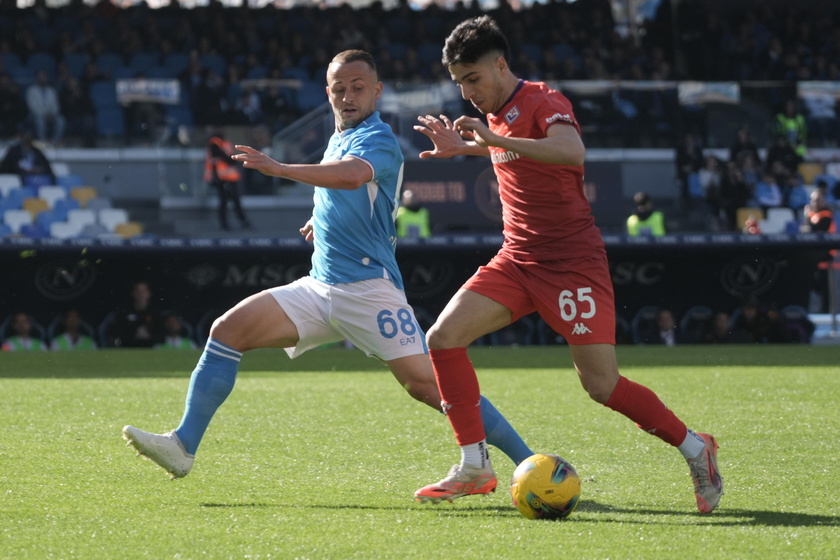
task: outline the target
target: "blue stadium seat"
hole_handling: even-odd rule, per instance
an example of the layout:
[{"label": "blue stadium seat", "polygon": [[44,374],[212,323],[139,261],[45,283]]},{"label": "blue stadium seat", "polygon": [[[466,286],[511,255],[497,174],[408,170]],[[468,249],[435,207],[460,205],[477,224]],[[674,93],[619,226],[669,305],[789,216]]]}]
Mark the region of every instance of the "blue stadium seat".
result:
[{"label": "blue stadium seat", "polygon": [[282,77],[289,79],[296,79],[304,81],[310,79],[309,72],[303,67],[297,66],[292,67],[284,68],[282,72]]},{"label": "blue stadium seat", "polygon": [[21,204],[8,200],[8,196],[4,198],[0,198],[0,217],[4,214],[6,210],[16,210],[21,209]]},{"label": "blue stadium seat", "polygon": [[74,174],[68,174],[66,175],[61,175],[56,177],[56,181],[58,185],[63,187],[69,190],[70,189],[77,186],[83,186],[85,183],[81,176]]},{"label": "blue stadium seat", "polygon": [[8,72],[14,69],[19,68],[23,66],[22,62],[20,58],[17,54],[13,53],[0,53],[0,65]]},{"label": "blue stadium seat", "polygon": [[154,67],[158,66],[159,56],[157,53],[147,52],[142,53],[137,53],[133,55],[129,61],[128,66],[140,73],[146,73]]},{"label": "blue stadium seat", "polygon": [[63,216],[62,220],[66,220],[70,210],[80,209],[80,203],[75,199],[73,198],[57,199],[52,210],[59,214]]},{"label": "blue stadium seat", "polygon": [[6,71],[9,75],[16,83],[19,87],[24,88],[35,82],[35,72],[30,68],[26,66],[16,67],[10,68]]},{"label": "blue stadium seat", "polygon": [[48,236],[47,232],[38,224],[26,224],[21,226],[20,231],[21,235],[35,239],[42,239]]},{"label": "blue stadium seat", "polygon": [[38,214],[35,221],[35,225],[39,226],[44,232],[49,232],[51,225],[56,222],[65,221],[67,216],[66,215],[66,211],[63,216],[54,210],[47,211],[44,211]]},{"label": "blue stadium seat", "polygon": [[176,127],[181,126],[192,126],[193,124],[192,112],[189,106],[179,104],[177,105],[164,105],[164,111],[168,125],[169,124]]},{"label": "blue stadium seat", "polygon": [[182,53],[173,53],[168,55],[164,58],[162,66],[167,69],[173,72],[176,76],[187,69],[189,64],[189,55]]},{"label": "blue stadium seat", "polygon": [[36,73],[41,70],[45,71],[51,79],[55,79],[56,75],[56,61],[52,54],[45,52],[35,52],[28,58],[26,66],[31,69]]},{"label": "blue stadium seat", "polygon": [[24,187],[31,187],[37,195],[37,189],[42,186],[53,185],[53,178],[49,175],[28,175],[23,178]]},{"label": "blue stadium seat", "polygon": [[[529,59],[534,61],[539,64],[541,63],[543,56],[543,49],[539,45],[531,43],[524,43],[518,46],[519,51],[524,53]],[[438,46],[438,55],[440,55],[440,49]]]},{"label": "blue stadium seat", "polygon": [[[58,31],[48,24],[36,26],[32,33],[35,45],[41,50],[45,51],[51,49],[55,44],[58,38]],[[28,22],[31,26],[32,19],[30,18]]]},{"label": "blue stadium seat", "polygon": [[96,128],[99,135],[106,138],[112,138],[123,137],[126,133],[124,113],[120,106],[108,106],[97,109],[96,118]]},{"label": "blue stadium seat", "polygon": [[71,75],[77,78],[81,78],[88,63],[89,59],[88,55],[84,53],[66,53],[63,58],[63,62]]},{"label": "blue stadium seat", "polygon": [[307,112],[316,108],[327,102],[327,98],[323,84],[307,79],[297,91],[296,99],[298,108],[303,112]]},{"label": "blue stadium seat", "polygon": [[150,79],[174,79],[178,77],[179,72],[174,69],[164,66],[156,66],[148,69],[145,73],[146,77]]},{"label": "blue stadium seat", "polygon": [[111,52],[107,52],[100,55],[95,61],[97,69],[100,73],[110,74],[117,68],[124,66],[124,62],[122,58],[119,54]]},{"label": "blue stadium seat", "polygon": [[11,227],[3,223],[0,223],[0,237],[8,236],[14,233]]},{"label": "blue stadium seat", "polygon": [[137,77],[142,73],[130,66],[121,66],[113,69],[110,75],[114,80],[127,79],[132,79]]},{"label": "blue stadium seat", "polygon": [[268,71],[266,67],[262,66],[255,66],[250,68],[246,76],[246,79],[262,79],[268,76]]},{"label": "blue stadium seat", "polygon": [[561,61],[570,58],[577,58],[578,54],[574,47],[570,45],[560,43],[562,44],[556,44],[551,47],[552,52],[558,61]]},{"label": "blue stadium seat", "polygon": [[116,85],[114,81],[106,80],[93,82],[90,89],[90,98],[97,110],[107,108],[119,107],[116,92]]},{"label": "blue stadium seat", "polygon": [[417,48],[418,61],[423,64],[440,64],[441,55],[442,55],[440,44],[429,42],[422,42]]},{"label": "blue stadium seat", "polygon": [[683,342],[688,343],[702,343],[704,335],[710,331],[714,315],[714,311],[707,306],[700,305],[689,308],[679,322],[679,329]]},{"label": "blue stadium seat", "polygon": [[631,330],[635,344],[642,344],[644,341],[644,336],[646,332],[655,327],[659,308],[656,306],[645,306],[637,311],[631,322]]},{"label": "blue stadium seat", "polygon": [[201,63],[202,67],[209,68],[219,76],[224,77],[227,73],[227,62],[225,58],[219,55],[211,54],[201,56]]},{"label": "blue stadium seat", "polygon": [[4,206],[4,210],[13,209],[21,209],[23,204],[24,197],[24,190],[20,188],[15,188],[8,191],[7,195],[0,200]]}]

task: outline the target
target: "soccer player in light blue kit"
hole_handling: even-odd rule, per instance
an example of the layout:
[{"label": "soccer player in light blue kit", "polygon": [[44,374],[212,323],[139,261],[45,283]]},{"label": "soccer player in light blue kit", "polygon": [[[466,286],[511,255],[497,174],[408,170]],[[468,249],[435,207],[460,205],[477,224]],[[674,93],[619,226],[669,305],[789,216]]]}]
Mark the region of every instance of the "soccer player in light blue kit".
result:
[{"label": "soccer player in light blue kit", "polygon": [[[410,396],[440,411],[441,401],[423,334],[405,297],[402,280],[395,258],[395,219],[403,173],[403,156],[391,128],[382,122],[375,107],[383,89],[372,57],[364,51],[350,50],[337,54],[328,66],[326,91],[335,115],[336,129],[320,164],[283,164],[246,145],[233,158],[262,173],[315,185],[313,216],[300,231],[307,240],[314,240],[311,274],[287,285],[269,289],[244,299],[214,322],[203,353],[192,375],[181,424],[175,430],[161,434],[146,432],[132,426],[123,427],[123,437],[143,456],[162,466],[174,479],[186,476],[192,467],[197,449],[213,415],[233,389],[242,353],[256,348],[284,348],[291,358],[325,343],[346,340],[385,363]],[[488,440],[518,464],[533,453],[507,421],[483,396],[479,403]]]}]

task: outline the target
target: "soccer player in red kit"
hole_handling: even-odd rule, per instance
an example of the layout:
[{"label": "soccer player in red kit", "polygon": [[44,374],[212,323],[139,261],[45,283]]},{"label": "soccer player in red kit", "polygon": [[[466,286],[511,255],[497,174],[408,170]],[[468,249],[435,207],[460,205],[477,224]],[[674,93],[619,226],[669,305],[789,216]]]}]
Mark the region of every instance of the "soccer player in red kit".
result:
[{"label": "soccer player in red kit", "polygon": [[473,275],[451,299],[426,337],[444,407],[462,451],[461,463],[453,467],[447,477],[414,493],[417,500],[437,502],[472,494],[488,494],[498,485],[490,462],[477,403],[480,397],[478,380],[465,348],[477,338],[506,326],[536,310],[549,325],[566,339],[582,385],[592,399],[632,419],[639,427],[679,449],[688,462],[695,487],[697,507],[701,513],[710,513],[717,505],[723,492],[723,482],[717,467],[717,443],[712,435],[692,432],[651,390],[620,375],[615,354],[615,318],[614,297],[604,244],[583,191],[585,149],[570,101],[543,83],[519,80],[508,67],[509,45],[493,18],[482,16],[459,23],[446,40],[442,59],[464,98],[486,116],[487,124],[477,118],[420,117],[416,129],[431,139],[435,148],[421,153],[421,158],[473,155],[490,156],[498,182],[503,211],[504,243],[495,257]]}]

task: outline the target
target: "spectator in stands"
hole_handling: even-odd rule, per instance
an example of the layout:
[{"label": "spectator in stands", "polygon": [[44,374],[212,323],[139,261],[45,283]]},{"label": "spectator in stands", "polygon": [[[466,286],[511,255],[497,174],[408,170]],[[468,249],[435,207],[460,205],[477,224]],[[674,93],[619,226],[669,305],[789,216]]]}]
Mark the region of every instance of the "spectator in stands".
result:
[{"label": "spectator in stands", "polygon": [[739,158],[738,167],[744,182],[751,197],[754,193],[755,187],[761,179],[762,171],[760,160],[758,160],[750,154],[745,154]]},{"label": "spectator in stands", "polygon": [[82,86],[80,80],[70,75],[64,82],[60,94],[60,100],[62,111],[66,118],[67,125],[66,129],[68,136],[73,135],[81,138],[83,147],[90,148],[96,146],[96,125],[95,118],[96,110],[88,93]]},{"label": "spectator in stands", "polygon": [[428,210],[419,201],[412,190],[408,189],[402,192],[401,200],[401,204],[397,211],[396,224],[398,238],[428,238],[431,234],[430,220]]},{"label": "spectator in stands", "polygon": [[704,166],[699,170],[697,174],[703,201],[706,203],[706,209],[711,222],[711,229],[718,230],[720,225],[717,222],[717,217],[720,211],[720,187],[724,170],[721,160],[714,155],[710,154],[706,156]]},{"label": "spectator in stands", "polygon": [[244,212],[241,205],[240,188],[239,184],[241,176],[238,163],[230,157],[234,153],[233,146],[225,138],[224,131],[219,128],[214,128],[206,145],[204,179],[210,186],[216,190],[218,198],[218,217],[221,230],[230,231],[227,214],[229,204],[233,205],[233,210],[243,229],[250,229],[251,225]]},{"label": "spectator in stands", "polygon": [[725,311],[717,311],[714,315],[709,330],[703,335],[702,342],[705,344],[721,344],[731,342],[730,337],[731,333],[729,328],[730,318],[729,314]]},{"label": "spectator in stands", "polygon": [[15,81],[6,72],[0,72],[0,140],[12,137],[19,132],[24,123],[27,112],[27,107],[20,89]]},{"label": "spectator in stands", "polygon": [[741,306],[732,326],[731,338],[732,342],[745,343],[771,343],[780,342],[782,338],[778,314],[775,310],[762,306],[753,298],[748,298]]},{"label": "spectator in stands", "polygon": [[164,319],[164,328],[165,336],[162,343],[155,345],[155,349],[196,349],[196,344],[187,336],[185,336],[185,329],[180,317],[176,314],[170,312]]},{"label": "spectator in stands", "polygon": [[57,335],[53,337],[50,343],[51,350],[93,350],[97,349],[97,345],[91,336],[86,335],[82,331],[82,319],[80,313],[75,309],[69,309],[62,315],[62,323]]},{"label": "spectator in stands", "polygon": [[11,335],[2,342],[2,351],[42,351],[48,349],[45,342],[33,334],[34,329],[31,318],[26,312],[19,312],[13,316],[10,327]]},{"label": "spectator in stands", "polygon": [[657,312],[655,329],[651,332],[644,335],[643,344],[653,344],[669,346],[673,346],[680,342],[678,339],[677,324],[673,313],[670,309],[662,307]]},{"label": "spectator in stands", "polygon": [[[811,137],[818,145],[826,147],[837,145],[839,128],[838,127],[837,101],[831,93],[825,92],[811,92],[803,98],[806,111],[806,126],[811,133]],[[825,56],[817,56],[825,61]]]},{"label": "spectator in stands", "polygon": [[55,183],[56,178],[49,161],[44,152],[33,144],[31,133],[26,128],[19,133],[17,142],[9,146],[0,165],[0,174],[15,174],[20,176],[21,181],[25,181],[26,177],[32,175],[46,175],[50,177],[51,184]]},{"label": "spectator in stands", "polygon": [[810,319],[806,310],[798,306],[792,305],[781,310],[781,327],[783,335],[782,342],[791,343],[799,343],[804,344],[809,343],[816,329],[816,325]]},{"label": "spectator in stands", "polygon": [[217,126],[225,121],[225,115],[229,107],[229,103],[225,97],[225,84],[223,79],[210,68],[201,68],[198,81],[191,84],[191,90],[192,109],[194,121],[197,126]]},{"label": "spectator in stands", "polygon": [[781,166],[789,174],[796,174],[798,170],[798,166],[802,159],[796,152],[786,137],[782,135],[776,135],[774,142],[768,150],[765,166],[766,170],[775,170],[778,174],[778,168]]},{"label": "spectator in stands", "polygon": [[746,205],[751,196],[751,192],[743,178],[743,174],[735,161],[725,163],[725,171],[721,179],[718,203],[719,212],[718,217],[721,231],[736,231],[742,224],[736,224],[737,210]]},{"label": "spectator in stands", "polygon": [[[62,113],[58,93],[55,87],[51,84],[49,76],[45,70],[39,70],[36,74],[36,81],[26,89],[25,98],[30,117],[33,122],[38,140],[57,146],[62,143],[65,127],[65,118]],[[48,128],[51,133],[48,136]]]},{"label": "spectator in stands", "polygon": [[[834,215],[822,190],[816,189],[811,193],[809,203],[803,210],[805,219],[800,229],[804,232],[819,232],[836,233],[837,227]],[[813,275],[811,312],[828,312],[829,296],[829,283],[830,277],[828,273],[829,267],[833,266],[837,252],[836,248],[825,254],[818,264]]]},{"label": "spectator in stands", "polygon": [[784,205],[794,210],[797,216],[802,216],[804,207],[809,203],[809,195],[808,191],[803,184],[801,176],[799,174],[788,176],[785,184],[782,189],[782,193],[784,201]]},{"label": "spectator in stands", "polygon": [[676,174],[680,189],[680,196],[684,206],[688,205],[690,199],[689,182],[694,174],[695,176],[703,166],[705,161],[703,153],[696,136],[691,133],[689,133],[684,136],[683,142],[677,146],[675,153]]},{"label": "spectator in stands", "polygon": [[[146,145],[157,142],[161,134],[165,120],[164,112],[159,102],[150,100],[133,100],[125,106],[125,118],[128,143]],[[146,74],[139,73],[133,78],[140,80],[146,79]]]},{"label": "spectator in stands", "polygon": [[739,128],[736,133],[736,137],[730,147],[729,152],[729,162],[737,162],[748,154],[752,156],[756,162],[760,164],[761,160],[757,147],[752,139],[748,128],[744,126]]},{"label": "spectator in stands", "polygon": [[643,191],[639,191],[634,195],[633,199],[635,206],[635,211],[627,218],[626,227],[628,235],[635,237],[639,236],[658,237],[665,235],[664,214],[660,211],[656,210],[653,201],[649,195]]},{"label": "spectator in stands", "polygon": [[805,157],[807,150],[807,126],[805,117],[799,110],[797,99],[793,98],[785,102],[784,110],[776,114],[773,125],[773,131],[775,135],[785,137],[796,154],[800,159]]},{"label": "spectator in stands", "polygon": [[261,99],[257,91],[251,87],[242,89],[234,106],[229,120],[231,124],[250,125],[264,124],[266,119],[261,106]]},{"label": "spectator in stands", "polygon": [[761,180],[756,186],[754,201],[755,205],[759,206],[765,209],[772,207],[779,207],[783,204],[782,192],[776,181],[776,177],[771,172],[765,172]]},{"label": "spectator in stands", "polygon": [[163,340],[163,323],[161,315],[153,303],[153,293],[149,283],[145,281],[138,281],[133,283],[130,295],[131,301],[127,306],[116,311],[109,329],[111,344],[116,347],[131,348],[150,348],[159,343]]}]

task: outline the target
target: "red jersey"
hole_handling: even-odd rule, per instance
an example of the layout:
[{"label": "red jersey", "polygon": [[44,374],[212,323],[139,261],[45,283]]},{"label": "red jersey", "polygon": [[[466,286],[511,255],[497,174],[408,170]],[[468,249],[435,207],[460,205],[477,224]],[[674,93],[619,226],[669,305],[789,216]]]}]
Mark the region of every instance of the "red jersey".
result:
[{"label": "red jersey", "polygon": [[[517,261],[546,261],[591,256],[605,251],[599,229],[595,225],[590,206],[583,193],[583,167],[550,164],[534,160],[498,147],[490,147],[490,155],[498,182],[503,212],[504,242],[500,252]],[[540,139],[545,138],[547,129],[557,123],[573,126],[580,135],[580,128],[574,116],[571,103],[565,96],[542,83],[523,80],[501,110],[487,115],[488,126],[494,133],[505,136]]]}]

